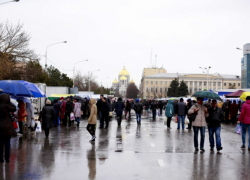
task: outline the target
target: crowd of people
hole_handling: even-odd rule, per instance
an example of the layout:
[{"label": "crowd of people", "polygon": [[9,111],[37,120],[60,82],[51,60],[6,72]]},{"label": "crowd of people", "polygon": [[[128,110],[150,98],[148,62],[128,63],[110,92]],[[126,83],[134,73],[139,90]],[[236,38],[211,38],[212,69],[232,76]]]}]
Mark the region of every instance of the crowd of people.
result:
[{"label": "crowd of people", "polygon": [[[141,119],[143,112],[146,117],[152,114],[153,121],[156,120],[156,116],[163,116],[163,109],[165,109],[166,124],[168,130],[172,129],[170,124],[174,116],[177,123],[177,130],[185,130],[185,119],[189,118],[188,130],[193,129],[194,135],[194,145],[195,151],[205,151],[204,145],[205,137],[205,128],[208,128],[211,151],[216,147],[217,151],[223,150],[220,136],[221,130],[221,123],[232,124],[236,123],[238,112],[241,112],[237,122],[241,124],[242,130],[242,148],[245,148],[246,134],[247,127],[250,135],[250,98],[249,96],[244,104],[239,103],[227,101],[223,103],[216,100],[208,100],[205,104],[203,98],[198,97],[196,101],[189,99],[185,103],[182,98],[176,101],[168,100],[167,102],[151,100],[145,101],[137,99],[134,101],[124,101],[120,96],[117,100],[111,100],[100,94],[100,98],[97,102],[96,99],[75,99],[71,97],[67,97],[66,100],[62,97],[58,100],[56,98],[53,102],[48,99],[46,100],[46,104],[40,113],[39,118],[45,133],[45,137],[49,138],[49,131],[51,127],[60,125],[67,126],[73,126],[76,120],[76,126],[79,127],[81,118],[86,118],[88,121],[87,130],[91,136],[90,142],[95,142],[96,137],[95,133],[97,125],[97,119],[100,118],[99,129],[108,129],[110,119],[115,112],[118,126],[120,126],[124,115],[125,119],[129,120],[131,116],[131,110],[134,110],[138,126],[141,126]],[[10,149],[10,137],[16,135],[21,136],[25,133],[32,133],[34,130],[33,124],[34,118],[34,108],[30,102],[25,102],[17,99],[18,105],[16,106],[10,102],[10,96],[6,94],[2,94],[0,97],[0,162],[4,162],[3,158],[3,148],[5,144],[5,161],[9,163]],[[19,130],[17,133],[13,125],[13,118],[18,120]],[[25,119],[27,129],[24,133],[23,126]],[[200,133],[200,144],[198,141],[199,131]],[[249,143],[248,150],[250,150],[250,138]]]}]

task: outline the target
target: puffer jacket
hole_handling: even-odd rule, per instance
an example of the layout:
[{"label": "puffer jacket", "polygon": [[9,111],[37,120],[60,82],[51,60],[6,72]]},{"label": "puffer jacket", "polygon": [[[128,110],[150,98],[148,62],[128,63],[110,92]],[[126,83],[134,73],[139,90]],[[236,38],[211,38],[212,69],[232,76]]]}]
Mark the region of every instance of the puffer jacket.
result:
[{"label": "puffer jacket", "polygon": [[189,109],[188,114],[192,114],[194,113],[194,109],[197,109],[198,106],[199,110],[194,121],[192,122],[192,126],[199,127],[206,127],[207,125],[206,120],[207,116],[208,118],[209,116],[208,112],[206,115],[205,111],[206,107],[203,105],[201,105],[197,103],[198,104],[195,104]]},{"label": "puffer jacket", "polygon": [[122,115],[123,114],[123,110],[125,107],[124,102],[120,101],[118,101],[115,105],[115,111],[117,115]]},{"label": "puffer jacket", "polygon": [[243,104],[242,107],[240,116],[238,120],[245,124],[250,124],[250,100],[246,100],[246,103]]},{"label": "puffer jacket", "polygon": [[81,117],[81,103],[80,102],[76,102],[75,105],[74,109],[74,113],[75,117]]},{"label": "puffer jacket", "polygon": [[167,105],[165,109],[165,113],[166,117],[171,117],[175,114],[174,110],[173,101],[171,100],[169,100]]},{"label": "puffer jacket", "polygon": [[137,103],[135,103],[134,108],[134,109],[136,113],[137,114],[141,114],[143,110],[143,107],[141,103],[139,102]]},{"label": "puffer jacket", "polygon": [[50,105],[46,104],[43,108],[41,114],[40,113],[40,118],[42,118],[42,127],[44,128],[48,128],[52,127],[55,115],[54,110],[54,109],[53,105]]},{"label": "puffer jacket", "polygon": [[186,114],[186,104],[183,102],[179,102],[177,105],[177,112],[175,112],[179,115],[177,116],[185,116]]},{"label": "puffer jacket", "polygon": [[2,138],[8,136],[16,135],[16,131],[15,130],[9,113],[11,112],[15,112],[16,110],[16,106],[11,103],[10,102],[10,98],[8,94],[3,94],[1,95],[0,96],[0,138]]},{"label": "puffer jacket", "polygon": [[97,123],[97,110],[96,101],[93,97],[90,101],[91,104],[90,115],[88,119],[88,124],[92,124],[92,125]]},{"label": "puffer jacket", "polygon": [[223,112],[221,108],[217,107],[215,109],[212,107],[211,106],[208,110],[209,116],[207,119],[207,123],[209,128],[221,127],[219,126],[221,126],[221,122],[224,118]]}]

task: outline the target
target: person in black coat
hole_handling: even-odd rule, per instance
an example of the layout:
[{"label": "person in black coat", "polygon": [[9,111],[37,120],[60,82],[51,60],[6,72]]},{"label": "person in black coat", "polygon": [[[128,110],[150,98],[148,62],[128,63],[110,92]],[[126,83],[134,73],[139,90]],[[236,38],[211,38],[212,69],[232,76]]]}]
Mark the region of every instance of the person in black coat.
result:
[{"label": "person in black coat", "polygon": [[159,102],[160,115],[162,115],[163,104],[162,101],[159,101]]},{"label": "person in black coat", "polygon": [[153,116],[153,120],[157,119],[156,118],[156,114],[157,104],[156,105],[155,101],[154,99],[151,105],[151,108]]},{"label": "person in black coat", "polygon": [[103,97],[102,101],[103,103],[102,102],[101,115],[102,113],[101,118],[100,127],[101,129],[104,128],[104,120],[106,123],[105,129],[108,129],[109,123],[109,113],[110,107],[107,101],[106,97]]},{"label": "person in black coat", "polygon": [[139,100],[140,99],[136,99],[136,104],[135,102],[134,109],[136,114],[137,120],[137,124],[140,125],[141,123],[141,114],[143,110],[143,107]]},{"label": "person in black coat", "polygon": [[100,119],[101,119],[102,113],[101,114],[102,109],[102,105],[103,103],[102,98],[103,100],[103,96],[101,93],[100,97],[99,101],[98,99],[96,106],[97,104],[97,110],[99,118]]},{"label": "person in black coat", "polygon": [[74,107],[72,102],[70,98],[68,96],[67,99],[65,111],[65,115],[66,123],[68,118],[69,122],[69,126],[71,126],[70,112],[71,113],[75,112],[74,111]]},{"label": "person in black coat", "polygon": [[130,104],[129,100],[127,100],[125,108],[126,110],[125,118],[128,114],[129,112],[129,117],[131,117],[131,102]]},{"label": "person in black coat", "polygon": [[42,127],[45,131],[45,135],[47,139],[49,135],[49,129],[53,126],[53,122],[55,117],[55,113],[53,105],[51,105],[51,101],[47,99],[46,104],[43,108],[40,114],[39,120],[43,119],[42,120]]},{"label": "person in black coat", "polygon": [[125,107],[124,102],[123,102],[121,97],[118,98],[118,103],[117,101],[114,108],[117,116],[117,120],[119,126],[120,125],[122,121],[122,117],[123,111]]},{"label": "person in black coat", "polygon": [[8,164],[10,156],[10,140],[12,135],[16,135],[16,132],[14,128],[10,114],[11,112],[15,112],[16,110],[16,106],[13,105],[10,101],[10,96],[7,94],[1,94],[0,97],[0,162],[4,162],[3,157],[3,149],[5,144],[5,160]]},{"label": "person in black coat", "polygon": [[54,125],[57,126],[58,124],[58,119],[59,115],[60,107],[58,103],[58,99],[56,99],[53,101],[54,111],[55,112]]}]

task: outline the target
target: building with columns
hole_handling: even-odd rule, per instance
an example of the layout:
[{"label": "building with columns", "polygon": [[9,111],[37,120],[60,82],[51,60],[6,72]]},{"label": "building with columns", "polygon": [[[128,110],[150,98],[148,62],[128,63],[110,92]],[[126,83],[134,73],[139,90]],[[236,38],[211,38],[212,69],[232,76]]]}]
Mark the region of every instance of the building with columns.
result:
[{"label": "building with columns", "polygon": [[[204,74],[182,73],[157,73],[155,74],[148,75],[146,76],[142,76],[140,88],[140,94],[142,98],[163,98],[167,97],[167,93],[168,89],[169,88],[172,81],[176,78],[180,83],[182,80],[187,84],[190,95],[194,94],[195,92],[200,91],[205,89],[212,90],[229,89],[230,87],[234,87],[237,89],[241,88],[241,77],[236,75],[214,74]],[[145,70],[143,71],[147,71],[148,68]],[[144,73],[142,74],[146,74],[148,73]]]},{"label": "building with columns", "polygon": [[126,69],[124,65],[124,68],[120,71],[118,77],[118,81],[116,78],[112,83],[112,87],[113,91],[117,91],[118,90],[120,95],[124,97],[125,97],[128,85],[131,83],[135,83],[134,82],[132,79],[130,82],[130,74]]}]

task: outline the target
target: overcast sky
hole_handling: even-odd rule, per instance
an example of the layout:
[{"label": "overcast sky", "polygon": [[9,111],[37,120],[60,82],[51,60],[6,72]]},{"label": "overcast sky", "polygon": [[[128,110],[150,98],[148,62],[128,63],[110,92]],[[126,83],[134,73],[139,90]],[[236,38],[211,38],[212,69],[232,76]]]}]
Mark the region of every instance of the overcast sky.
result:
[{"label": "overcast sky", "polygon": [[[110,78],[102,81],[104,86],[110,85],[125,65],[131,76],[139,86],[143,69],[150,66],[151,50],[154,58],[157,54],[157,66],[166,68],[167,72],[192,73],[202,73],[199,67],[212,66],[211,73],[232,74],[241,75],[241,65],[240,60],[243,55],[236,47],[241,47],[246,43],[250,43],[250,19],[250,0],[212,0],[206,1],[194,0],[110,0],[21,0],[17,3],[11,3],[0,5],[0,12],[1,22],[7,20],[15,24],[19,21],[24,24],[24,28],[32,37],[30,45],[38,54],[44,55],[47,45],[58,42],[65,41],[69,43],[52,46],[48,48],[48,57],[54,64],[48,61],[48,66],[53,65],[71,77],[73,76],[73,72],[68,70],[72,70],[75,62],[87,59],[90,61],[81,63],[76,66],[77,71],[81,70],[83,74],[100,68],[101,71],[95,73],[99,82],[104,78],[108,77]],[[42,58],[40,62],[43,67],[46,59]],[[9,0],[0,0],[1,3]]]}]

